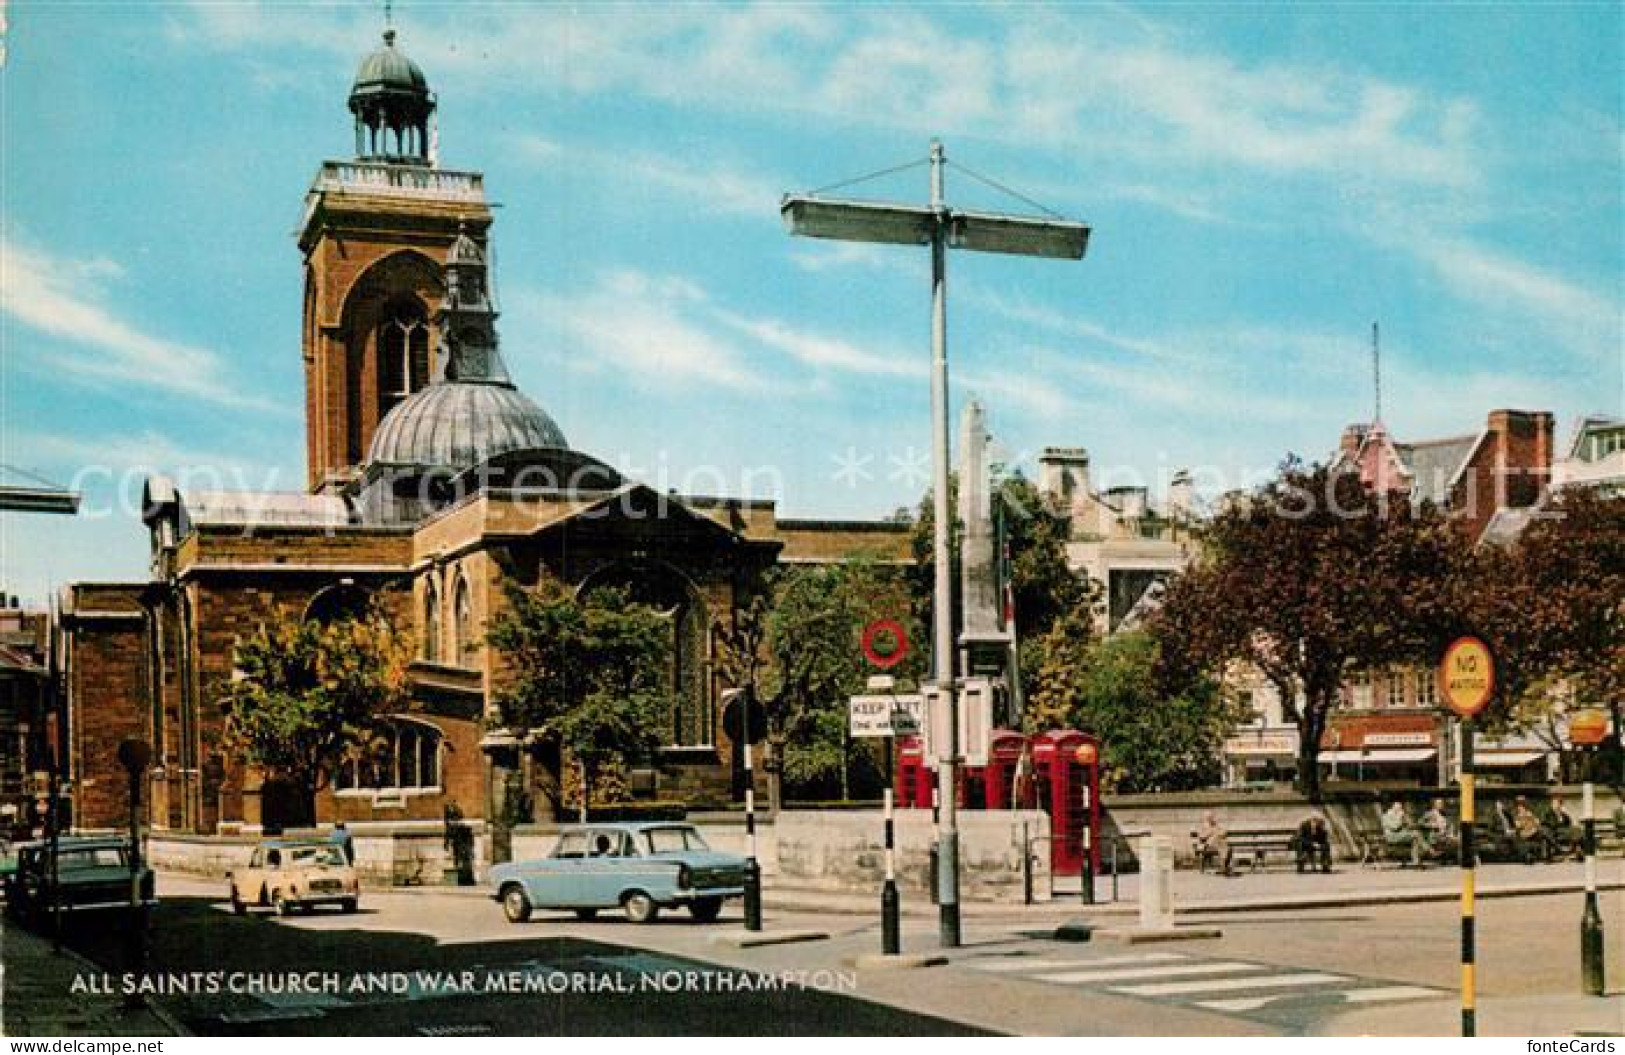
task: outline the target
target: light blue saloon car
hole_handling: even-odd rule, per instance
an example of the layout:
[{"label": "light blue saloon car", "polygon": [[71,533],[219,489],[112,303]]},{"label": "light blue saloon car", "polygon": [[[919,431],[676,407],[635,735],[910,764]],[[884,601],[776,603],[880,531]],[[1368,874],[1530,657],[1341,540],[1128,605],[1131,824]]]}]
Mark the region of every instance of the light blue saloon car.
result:
[{"label": "light blue saloon car", "polygon": [[726,899],[743,896],[746,862],[742,856],[712,851],[692,825],[669,823],[618,823],[573,826],[564,830],[551,855],[543,859],[500,864],[489,872],[494,895],[511,923],[527,922],[534,908],[571,909],[582,919],[592,919],[600,909],[621,907],[632,922],[652,922],[663,908],[686,905],[697,922],[715,921]]}]

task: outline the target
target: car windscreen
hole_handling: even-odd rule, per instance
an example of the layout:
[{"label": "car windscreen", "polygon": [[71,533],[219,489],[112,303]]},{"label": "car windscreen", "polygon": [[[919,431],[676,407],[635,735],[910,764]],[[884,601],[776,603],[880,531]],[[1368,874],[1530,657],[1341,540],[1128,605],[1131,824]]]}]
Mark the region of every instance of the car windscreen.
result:
[{"label": "car windscreen", "polygon": [[652,853],[667,853],[688,850],[706,850],[708,846],[696,830],[692,828],[673,827],[647,829],[646,834]]},{"label": "car windscreen", "polygon": [[97,868],[126,867],[125,854],[121,848],[113,847],[99,848],[62,851],[59,856],[58,869],[63,872]]},{"label": "car windscreen", "polygon": [[348,864],[336,847],[298,847],[291,851],[291,865],[300,867],[319,865],[342,867]]}]

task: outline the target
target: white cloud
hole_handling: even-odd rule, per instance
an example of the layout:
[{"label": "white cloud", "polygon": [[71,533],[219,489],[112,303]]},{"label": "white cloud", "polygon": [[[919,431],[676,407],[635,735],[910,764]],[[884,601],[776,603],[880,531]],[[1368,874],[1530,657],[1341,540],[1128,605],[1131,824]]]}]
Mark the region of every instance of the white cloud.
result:
[{"label": "white cloud", "polygon": [[581,143],[567,143],[534,134],[521,137],[516,146],[522,157],[548,166],[567,165],[576,170],[590,170],[595,180],[612,179],[641,196],[652,189],[680,199],[686,211],[725,213],[760,218],[772,216],[784,191],[784,181],[752,172],[742,166],[720,163],[692,164],[671,155],[626,150]]},{"label": "white cloud", "polygon": [[688,279],[624,269],[606,273],[588,290],[570,296],[521,290],[509,294],[510,307],[521,319],[521,328],[552,326],[561,331],[568,347],[585,355],[571,362],[588,371],[613,368],[644,384],[705,383],[742,391],[799,390],[843,376],[921,376],[925,367],[916,358],[886,347],[870,347],[842,338],[801,330],[780,319],[741,312],[715,303],[706,291]]},{"label": "white cloud", "polygon": [[51,371],[79,376],[89,383],[115,381],[149,387],[225,406],[271,409],[272,403],[246,395],[229,381],[219,357],[214,351],[148,334],[107,308],[96,284],[99,279],[123,275],[119,264],[100,258],[82,261],[59,257],[7,240],[0,242],[0,312],[30,329],[64,340],[78,349],[72,355],[54,357],[47,365]]},{"label": "white cloud", "polygon": [[1462,298],[1500,311],[1513,309],[1531,317],[1573,350],[1616,365],[1625,353],[1625,308],[1620,302],[1538,267],[1462,239],[1414,235],[1403,244],[1437,272],[1446,284]]}]

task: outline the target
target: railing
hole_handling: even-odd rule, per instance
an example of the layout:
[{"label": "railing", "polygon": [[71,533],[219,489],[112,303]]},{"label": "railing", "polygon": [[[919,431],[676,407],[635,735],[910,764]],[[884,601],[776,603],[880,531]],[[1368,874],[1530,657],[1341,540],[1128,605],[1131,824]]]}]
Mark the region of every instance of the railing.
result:
[{"label": "railing", "polygon": [[330,161],[324,163],[313,185],[314,191],[359,191],[386,196],[447,199],[481,202],[485,200],[482,174],[416,166],[354,161]]}]

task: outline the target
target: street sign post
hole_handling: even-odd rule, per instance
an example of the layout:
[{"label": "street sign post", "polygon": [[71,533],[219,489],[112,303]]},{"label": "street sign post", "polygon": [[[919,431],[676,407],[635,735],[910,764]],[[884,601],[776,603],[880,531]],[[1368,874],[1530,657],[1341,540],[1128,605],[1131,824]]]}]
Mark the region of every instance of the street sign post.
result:
[{"label": "street sign post", "polygon": [[1461,1034],[1465,1037],[1476,1036],[1475,872],[1476,856],[1474,814],[1475,809],[1474,738],[1473,720],[1492,700],[1495,687],[1494,656],[1488,645],[1479,638],[1463,635],[1445,650],[1438,672],[1438,683],[1441,697],[1447,706],[1460,719],[1461,746],[1459,863],[1462,877],[1461,916]]},{"label": "street sign post", "polygon": [[919,694],[888,695],[858,695],[849,698],[850,720],[850,735],[855,738],[868,738],[910,736],[919,734],[923,725],[924,697]]},{"label": "street sign post", "polygon": [[1596,829],[1593,772],[1597,749],[1607,736],[1609,720],[1603,712],[1597,710],[1579,711],[1568,719],[1568,729],[1571,745],[1583,751],[1583,807],[1582,812],[1585,890],[1581,924],[1582,991],[1588,995],[1605,996],[1604,929],[1599,907],[1596,876]]}]

